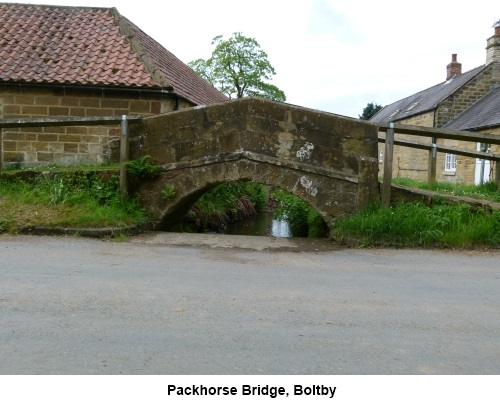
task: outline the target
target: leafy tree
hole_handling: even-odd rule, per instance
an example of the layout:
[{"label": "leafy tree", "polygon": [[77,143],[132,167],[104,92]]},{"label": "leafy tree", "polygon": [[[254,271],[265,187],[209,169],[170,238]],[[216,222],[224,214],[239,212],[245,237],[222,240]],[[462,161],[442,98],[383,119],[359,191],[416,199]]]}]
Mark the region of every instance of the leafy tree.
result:
[{"label": "leafy tree", "polygon": [[211,42],[215,47],[210,58],[206,60],[198,59],[187,64],[221,92],[225,94],[230,98],[240,98],[246,96],[255,96],[262,97],[277,101],[285,101],[286,97],[283,91],[268,82],[276,74],[274,68],[270,63],[267,56],[255,39],[243,36],[240,32],[235,32],[229,39],[224,40],[222,35],[216,36]]},{"label": "leafy tree", "polygon": [[365,120],[369,120],[372,117],[380,110],[384,107],[378,104],[371,102],[367,104],[367,105],[363,110],[362,115],[359,115],[359,119]]}]

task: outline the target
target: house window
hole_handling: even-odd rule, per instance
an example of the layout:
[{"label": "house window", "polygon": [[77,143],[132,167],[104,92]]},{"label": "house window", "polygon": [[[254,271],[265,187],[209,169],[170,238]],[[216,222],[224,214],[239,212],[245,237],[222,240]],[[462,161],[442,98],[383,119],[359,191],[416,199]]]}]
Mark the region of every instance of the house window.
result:
[{"label": "house window", "polygon": [[446,155],[445,164],[445,171],[448,172],[456,172],[456,168],[457,164],[456,155],[447,153]]}]

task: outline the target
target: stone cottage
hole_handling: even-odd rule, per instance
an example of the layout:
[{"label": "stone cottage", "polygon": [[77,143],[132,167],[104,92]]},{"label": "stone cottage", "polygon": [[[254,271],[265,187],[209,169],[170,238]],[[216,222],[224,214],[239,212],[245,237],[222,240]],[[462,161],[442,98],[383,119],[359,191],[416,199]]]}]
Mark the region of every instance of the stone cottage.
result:
[{"label": "stone cottage", "polygon": [[[113,8],[70,7],[0,3],[0,119],[44,117],[142,115],[159,114],[193,106],[224,102],[227,98],[166,49]],[[119,127],[52,127],[21,129],[3,129],[2,159],[4,167],[12,166],[25,167],[50,164],[65,165],[106,163],[112,159],[112,149],[120,133]]]},{"label": "stone cottage", "polygon": [[[487,39],[486,54],[486,63],[462,74],[462,65],[457,60],[457,54],[453,54],[450,62],[446,68],[446,80],[439,84],[386,106],[371,119],[372,122],[393,122],[401,124],[480,132],[500,135],[500,20],[494,26],[494,34]],[[449,182],[471,184],[494,179],[496,169],[493,162],[445,153],[438,153],[437,162],[436,180]],[[398,146],[394,146],[393,177],[403,177],[423,181],[427,180],[428,166],[428,151]],[[448,147],[471,150],[475,147],[471,143],[438,139],[436,144]],[[477,144],[475,148],[479,151],[489,151],[493,153],[500,153],[500,145]],[[397,139],[404,139],[419,142],[423,139],[408,135],[397,135]],[[384,148],[382,143],[379,147],[381,156]]]}]

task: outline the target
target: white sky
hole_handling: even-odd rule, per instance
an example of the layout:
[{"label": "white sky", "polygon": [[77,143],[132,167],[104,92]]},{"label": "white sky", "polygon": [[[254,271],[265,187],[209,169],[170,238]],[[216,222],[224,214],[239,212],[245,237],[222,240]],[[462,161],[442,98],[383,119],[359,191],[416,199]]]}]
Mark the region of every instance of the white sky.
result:
[{"label": "white sky", "polygon": [[238,30],[246,36],[255,38],[268,56],[277,73],[272,82],[284,91],[289,103],[357,118],[367,103],[388,104],[444,81],[446,77],[446,66],[451,60],[451,53],[457,53],[464,72],[484,64],[486,59],[486,39],[493,35],[493,23],[500,18],[500,3],[496,0],[477,0],[460,4],[455,0],[420,0],[411,2],[386,0],[248,0],[244,2],[236,0],[66,0],[26,1],[19,0],[11,2],[75,6],[113,7],[186,63],[198,58],[208,58],[213,48],[210,40],[221,33],[226,38]]}]

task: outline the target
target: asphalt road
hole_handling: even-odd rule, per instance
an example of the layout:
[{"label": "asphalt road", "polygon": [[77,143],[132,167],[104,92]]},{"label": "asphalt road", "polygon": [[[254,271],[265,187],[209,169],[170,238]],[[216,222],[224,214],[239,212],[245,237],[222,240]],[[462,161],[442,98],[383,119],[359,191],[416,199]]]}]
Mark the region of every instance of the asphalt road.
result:
[{"label": "asphalt road", "polygon": [[119,242],[67,237],[0,236],[0,374],[396,374],[500,374],[500,252],[469,252],[418,250],[338,249],[318,241],[231,236],[156,234]]}]

